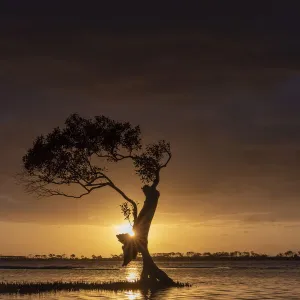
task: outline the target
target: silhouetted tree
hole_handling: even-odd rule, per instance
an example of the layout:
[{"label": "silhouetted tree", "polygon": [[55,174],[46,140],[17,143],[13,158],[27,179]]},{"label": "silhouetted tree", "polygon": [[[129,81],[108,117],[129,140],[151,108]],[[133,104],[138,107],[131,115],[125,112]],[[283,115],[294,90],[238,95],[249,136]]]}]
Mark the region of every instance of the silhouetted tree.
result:
[{"label": "silhouetted tree", "polygon": [[294,256],[294,252],[290,250],[287,251],[283,254],[287,257],[293,257]]},{"label": "silhouetted tree", "polygon": [[250,257],[250,252],[244,251],[243,253],[242,251],[242,256],[246,257]]},{"label": "silhouetted tree", "polygon": [[[166,273],[159,269],[154,262],[148,250],[148,236],[151,223],[155,213],[160,194],[157,189],[160,179],[160,171],[167,166],[171,158],[170,144],[163,140],[153,144],[142,146],[140,126],[133,127],[129,122],[118,122],[104,116],[97,116],[92,119],[85,119],[74,113],[65,121],[65,128],[56,128],[46,136],[41,135],[34,142],[33,146],[23,158],[23,170],[21,178],[28,192],[34,193],[40,196],[62,196],[76,198],[80,198],[97,189],[107,187],[111,188],[121,195],[126,201],[120,206],[126,220],[132,219],[135,236],[131,237],[128,233],[116,236],[123,245],[124,259],[123,265],[127,265],[131,260],[136,258],[138,253],[142,253],[143,261],[143,269],[141,275],[141,280],[151,280],[158,281],[168,284],[173,284],[173,280],[168,277]],[[118,163],[124,160],[131,160],[135,169],[136,173],[144,184],[142,188],[145,196],[144,205],[138,214],[137,203],[125,194],[112,180],[109,176],[107,166],[108,164]],[[69,187],[77,186],[79,190]],[[70,193],[70,191],[79,193]]]},{"label": "silhouetted tree", "polygon": [[188,251],[190,252],[186,252],[186,256],[189,257],[191,257],[196,253],[192,251]]}]

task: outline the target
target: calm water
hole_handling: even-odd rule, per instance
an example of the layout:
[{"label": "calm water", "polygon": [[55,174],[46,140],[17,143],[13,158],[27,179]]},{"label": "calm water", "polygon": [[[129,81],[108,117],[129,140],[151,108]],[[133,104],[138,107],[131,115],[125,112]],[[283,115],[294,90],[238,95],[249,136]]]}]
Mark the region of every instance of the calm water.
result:
[{"label": "calm water", "polygon": [[[183,282],[189,282],[194,285],[189,288],[173,288],[153,293],[143,294],[140,292],[102,292],[98,291],[66,292],[49,294],[45,294],[38,296],[14,296],[0,295],[0,300],[24,299],[22,300],[32,299],[67,300],[82,299],[87,300],[94,299],[126,299],[130,300],[139,299],[217,299],[300,299],[300,262],[291,261],[283,262],[274,261],[268,262],[217,262],[180,262],[157,263],[174,279]],[[77,280],[92,281],[125,280],[135,280],[140,272],[141,266],[139,262],[132,263],[129,267],[120,268],[120,262],[103,262],[97,263],[80,264],[85,269],[57,270],[1,269],[0,272],[0,281],[51,281],[56,280],[73,281]]]}]

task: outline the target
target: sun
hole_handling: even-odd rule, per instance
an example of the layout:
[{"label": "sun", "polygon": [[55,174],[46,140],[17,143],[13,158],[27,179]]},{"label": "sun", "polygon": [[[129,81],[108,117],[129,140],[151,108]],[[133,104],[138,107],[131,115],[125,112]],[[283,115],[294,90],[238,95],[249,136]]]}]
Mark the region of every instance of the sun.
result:
[{"label": "sun", "polygon": [[131,237],[135,236],[135,234],[131,225],[127,223],[123,224],[120,224],[115,226],[115,227],[117,234],[128,233]]}]

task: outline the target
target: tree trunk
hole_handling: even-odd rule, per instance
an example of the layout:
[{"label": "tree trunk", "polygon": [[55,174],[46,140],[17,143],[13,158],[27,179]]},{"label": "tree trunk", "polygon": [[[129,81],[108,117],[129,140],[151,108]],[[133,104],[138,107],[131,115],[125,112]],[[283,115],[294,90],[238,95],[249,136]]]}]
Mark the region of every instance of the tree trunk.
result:
[{"label": "tree trunk", "polygon": [[134,240],[137,247],[137,251],[142,254],[143,262],[143,269],[141,275],[141,281],[145,281],[158,282],[168,285],[174,284],[174,281],[163,271],[158,268],[154,262],[149,252],[148,247],[148,236],[152,220],[154,216],[160,194],[155,187],[144,186],[143,190],[145,194],[146,198],[143,207],[140,212],[137,218],[133,227],[135,234]]},{"label": "tree trunk", "polygon": [[143,259],[143,268],[140,279],[142,281],[158,282],[162,283],[166,285],[170,285],[174,284],[174,282],[165,272],[158,268],[156,264],[154,262],[148,250],[148,248],[143,249],[145,250],[141,250],[142,255]]},{"label": "tree trunk", "polygon": [[143,191],[146,197],[143,207],[140,212],[134,223],[133,229],[135,233],[135,237],[132,237],[128,234],[121,234],[117,235],[118,240],[123,244],[123,248],[122,246],[124,257],[123,266],[126,266],[131,261],[137,257],[137,253],[140,252],[142,254],[143,262],[143,269],[141,275],[141,281],[155,282],[159,282],[165,285],[173,285],[174,281],[164,272],[157,267],[152,258],[149,252],[148,247],[148,236],[152,220],[154,216],[157,207],[158,199],[160,195],[155,186],[150,186],[146,185],[143,187]]}]

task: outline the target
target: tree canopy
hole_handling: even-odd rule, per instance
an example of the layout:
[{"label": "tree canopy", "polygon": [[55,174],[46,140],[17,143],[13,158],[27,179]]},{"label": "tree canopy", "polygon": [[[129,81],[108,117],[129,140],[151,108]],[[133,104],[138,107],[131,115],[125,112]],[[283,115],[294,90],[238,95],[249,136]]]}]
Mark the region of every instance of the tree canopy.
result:
[{"label": "tree canopy", "polygon": [[[108,175],[108,165],[116,163],[126,159],[131,160],[136,173],[144,184],[152,183],[157,185],[159,181],[159,173],[162,168],[166,167],[171,158],[170,144],[164,140],[143,146],[140,127],[132,125],[128,122],[119,122],[104,116],[96,116],[91,119],[82,118],[77,114],[72,114],[66,119],[64,128],[55,127],[49,134],[37,137],[32,146],[23,158],[23,170],[21,174],[21,180],[25,183],[27,191],[42,196],[49,196],[60,195],[68,197],[79,198],[90,193],[95,190],[104,187],[111,187],[132,205],[134,220],[137,215],[137,206],[135,201],[131,199],[117,187]],[[69,186],[76,185],[80,187],[80,191],[75,194],[70,194],[64,191],[63,186]],[[121,206],[124,214],[130,214],[131,210],[126,203]]]}]

